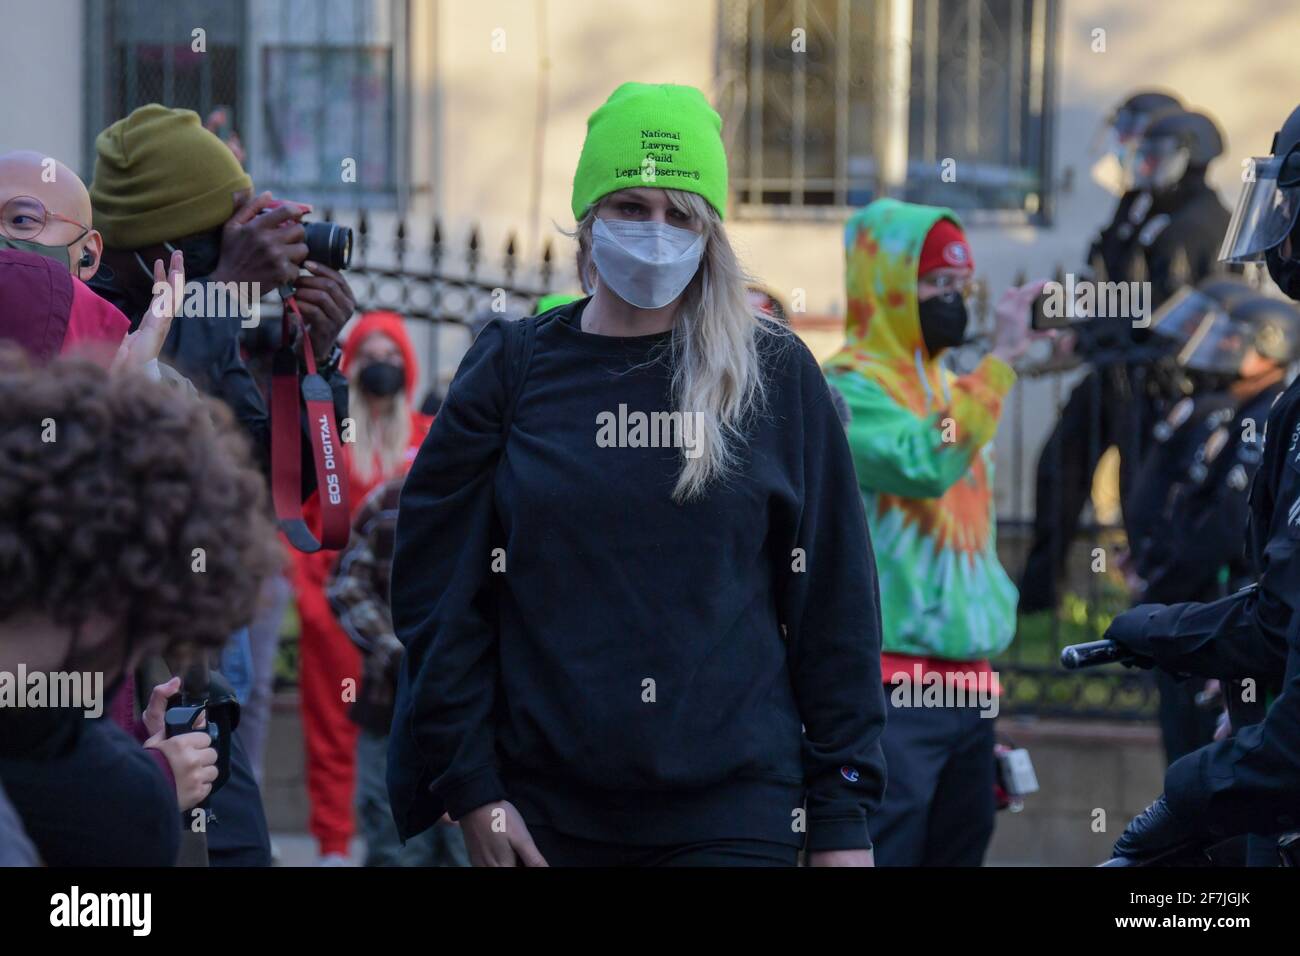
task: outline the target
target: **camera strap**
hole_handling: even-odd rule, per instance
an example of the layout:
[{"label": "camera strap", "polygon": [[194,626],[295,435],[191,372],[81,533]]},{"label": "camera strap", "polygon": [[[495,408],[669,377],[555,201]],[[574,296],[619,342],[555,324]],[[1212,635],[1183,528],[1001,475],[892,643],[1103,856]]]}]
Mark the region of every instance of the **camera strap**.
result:
[{"label": "camera strap", "polygon": [[[323,549],[338,550],[346,545],[350,534],[349,486],[336,424],[332,389],[318,372],[295,297],[285,296],[280,345],[272,357],[271,410],[272,433],[271,448],[272,497],[278,525],[294,548],[307,554]],[[301,485],[302,452],[299,395],[306,406],[306,421],[313,450],[321,517],[321,536],[319,542],[303,519]],[[299,381],[299,359],[294,343],[301,342],[306,373]]]}]

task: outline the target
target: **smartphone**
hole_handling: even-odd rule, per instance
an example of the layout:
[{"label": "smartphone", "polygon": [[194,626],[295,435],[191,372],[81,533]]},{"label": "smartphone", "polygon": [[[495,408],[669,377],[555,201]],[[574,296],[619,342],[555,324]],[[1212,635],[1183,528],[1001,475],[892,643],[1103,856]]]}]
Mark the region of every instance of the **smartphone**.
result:
[{"label": "smartphone", "polygon": [[[1047,304],[1053,297],[1051,293],[1044,291],[1034,298],[1031,308],[1031,328],[1035,331],[1048,331],[1066,328],[1073,324],[1073,320],[1066,314],[1056,315],[1049,315],[1047,311]],[[1055,311],[1064,312],[1058,301]]]}]

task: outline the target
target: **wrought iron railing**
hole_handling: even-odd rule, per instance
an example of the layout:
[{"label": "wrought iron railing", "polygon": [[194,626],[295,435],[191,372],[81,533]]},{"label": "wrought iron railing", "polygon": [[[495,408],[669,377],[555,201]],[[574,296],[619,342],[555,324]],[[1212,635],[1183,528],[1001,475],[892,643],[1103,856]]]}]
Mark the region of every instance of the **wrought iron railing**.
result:
[{"label": "wrought iron railing", "polygon": [[[547,238],[536,262],[525,262],[519,253],[519,240],[514,231],[508,234],[496,255],[486,248],[478,226],[470,226],[461,245],[437,218],[429,222],[427,233],[418,234],[405,219],[377,218],[363,210],[351,217],[326,211],[323,218],[354,228],[354,257],[348,276],[360,309],[391,309],[413,320],[468,324],[484,310],[507,314],[529,314],[540,296],[554,290],[553,243]],[[376,234],[376,223],[389,226],[387,234]]]}]

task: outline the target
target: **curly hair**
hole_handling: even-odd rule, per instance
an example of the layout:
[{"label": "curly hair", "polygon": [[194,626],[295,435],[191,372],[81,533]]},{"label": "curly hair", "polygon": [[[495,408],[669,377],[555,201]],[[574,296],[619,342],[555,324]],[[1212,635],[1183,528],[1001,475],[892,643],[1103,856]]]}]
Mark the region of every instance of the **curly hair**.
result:
[{"label": "curly hair", "polygon": [[135,374],[115,375],[83,361],[61,360],[36,368],[20,352],[0,348],[0,619],[22,612],[43,614],[59,624],[78,626],[94,615],[121,625],[131,647],[186,645],[216,648],[254,615],[260,581],[284,562],[269,516],[263,477],[252,468],[247,444],[225,406]]}]

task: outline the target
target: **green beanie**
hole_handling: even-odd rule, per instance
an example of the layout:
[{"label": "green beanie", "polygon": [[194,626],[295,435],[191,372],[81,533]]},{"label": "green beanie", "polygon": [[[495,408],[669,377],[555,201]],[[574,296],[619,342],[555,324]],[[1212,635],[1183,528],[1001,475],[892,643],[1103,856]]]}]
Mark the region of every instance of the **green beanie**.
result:
[{"label": "green beanie", "polygon": [[612,192],[625,188],[648,187],[689,191],[704,197],[721,217],[725,216],[728,178],[726,157],[721,136],[721,119],[696,87],[668,84],[628,83],[621,84],[588,119],[588,130],[574,179],[571,211],[579,221],[593,203]]},{"label": "green beanie", "polygon": [[252,189],[252,181],[228,147],[218,137],[203,127],[196,112],[148,103],[105,129],[96,138],[96,162],[90,192],[93,208],[93,222],[109,248],[135,249],[213,229],[223,224],[234,212],[233,192]]}]

